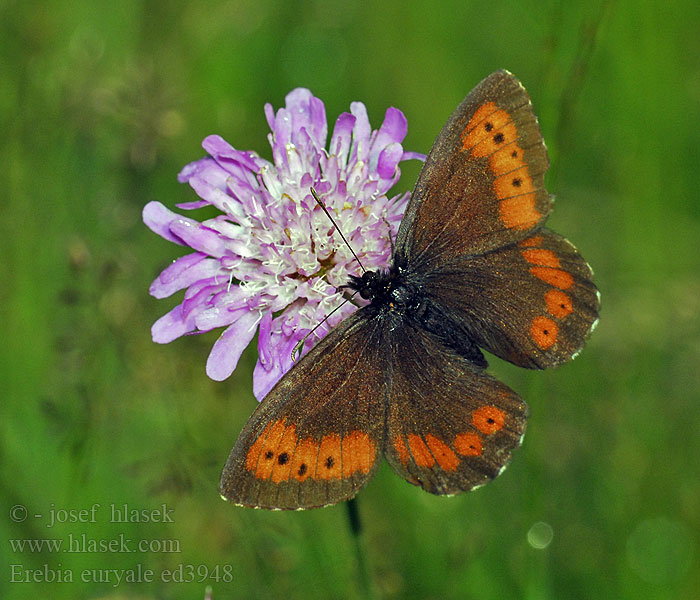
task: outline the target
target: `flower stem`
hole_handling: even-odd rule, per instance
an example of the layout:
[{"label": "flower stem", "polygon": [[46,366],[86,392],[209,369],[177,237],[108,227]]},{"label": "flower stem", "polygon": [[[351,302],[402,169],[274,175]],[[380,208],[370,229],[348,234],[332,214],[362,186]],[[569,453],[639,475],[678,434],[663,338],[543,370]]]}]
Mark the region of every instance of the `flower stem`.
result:
[{"label": "flower stem", "polygon": [[362,526],[358,509],[357,498],[352,498],[346,502],[348,521],[353,539],[357,565],[357,578],[359,582],[361,597],[371,600],[377,598],[376,591],[372,583],[366,560],[364,548],[361,535],[362,533]]}]

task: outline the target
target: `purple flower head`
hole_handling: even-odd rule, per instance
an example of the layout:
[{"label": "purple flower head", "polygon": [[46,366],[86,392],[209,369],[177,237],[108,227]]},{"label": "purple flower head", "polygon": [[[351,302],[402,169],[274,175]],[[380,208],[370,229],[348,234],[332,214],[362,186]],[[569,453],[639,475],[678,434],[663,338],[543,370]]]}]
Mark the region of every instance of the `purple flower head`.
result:
[{"label": "purple flower head", "polygon": [[[348,248],[309,190],[313,187],[365,267],[371,270],[389,265],[391,251],[390,236],[395,236],[408,198],[408,193],[388,198],[387,193],[400,176],[399,161],[415,158],[425,160],[422,154],[405,152],[401,144],[407,132],[407,122],[402,112],[390,107],[379,130],[371,130],[365,106],[359,102],[351,103],[351,112],[338,116],[328,147],[325,105],[307,89],[297,88],[286,96],[286,106],[275,113],[269,103],[264,110],[271,129],[272,164],[251,151],[238,151],[217,135],[208,136],[202,144],[209,156],[185,166],[177,178],[190,184],[201,200],[178,206],[186,210],[212,205],[222,213],[202,222],[174,213],[158,202],[150,202],[143,210],[144,224],[166,239],[195,250],[176,260],[159,275],[149,289],[154,298],[164,298],[184,288],[184,300],[152,326],[153,341],[165,344],[183,335],[224,327],[207,360],[207,375],[216,380],[223,380],[233,372],[241,355],[258,330],[258,361],[254,371],[254,393],[260,401],[292,364],[291,351],[302,338],[344,301],[338,289],[361,270]],[[305,340],[307,349],[357,307],[347,301]]]}]

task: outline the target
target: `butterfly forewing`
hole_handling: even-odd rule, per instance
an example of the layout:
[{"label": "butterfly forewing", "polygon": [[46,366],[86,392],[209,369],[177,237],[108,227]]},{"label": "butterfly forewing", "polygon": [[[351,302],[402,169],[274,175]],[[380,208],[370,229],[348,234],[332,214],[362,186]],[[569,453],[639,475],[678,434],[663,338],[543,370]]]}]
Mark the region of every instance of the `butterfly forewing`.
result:
[{"label": "butterfly forewing", "polygon": [[551,200],[544,186],[544,175],[548,167],[547,153],[529,97],[524,88],[514,76],[506,71],[497,71],[479,83],[453,113],[439,135],[427,159],[409,203],[397,237],[397,255],[403,257],[417,269],[429,269],[456,255],[473,255],[482,253],[522,238],[543,223],[551,209]]},{"label": "butterfly forewing", "polygon": [[470,490],[495,478],[509,461],[512,450],[519,445],[525,430],[527,411],[525,403],[510,389],[489,376],[462,357],[448,349],[431,334],[422,329],[407,324],[388,333],[391,343],[386,344],[392,374],[389,392],[388,436],[385,453],[388,461],[399,475],[429,492],[442,495]]},{"label": "butterfly forewing", "polygon": [[377,364],[381,353],[375,323],[355,313],[317,344],[269,393],[250,418],[232,450],[221,477],[220,492],[223,497],[239,505],[264,508],[289,509],[319,507],[349,499],[362,487],[375,471],[383,445],[385,416],[385,403],[381,395],[384,384],[383,369],[368,369],[367,365]]}]

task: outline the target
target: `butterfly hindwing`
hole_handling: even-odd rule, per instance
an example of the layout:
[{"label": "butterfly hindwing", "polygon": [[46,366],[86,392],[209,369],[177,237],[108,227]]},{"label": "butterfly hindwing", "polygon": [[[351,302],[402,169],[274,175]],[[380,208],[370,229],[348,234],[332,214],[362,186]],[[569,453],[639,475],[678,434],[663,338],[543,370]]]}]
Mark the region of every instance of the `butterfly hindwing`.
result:
[{"label": "butterfly hindwing", "polygon": [[551,209],[551,199],[544,186],[544,176],[549,164],[546,149],[528,94],[518,80],[506,71],[498,71],[481,81],[456,109],[440,133],[427,159],[406,210],[397,238],[397,253],[417,267],[427,268],[438,265],[453,256],[479,254],[521,239],[544,222]]},{"label": "butterfly hindwing", "polygon": [[249,419],[232,450],[221,477],[220,492],[224,498],[242,506],[281,509],[294,509],[324,506],[349,499],[370,479],[376,469],[384,438],[385,408],[379,397],[383,384],[383,373],[380,369],[368,370],[365,366],[377,361],[380,348],[375,339],[372,322],[354,313],[313,347],[270,392]]},{"label": "butterfly hindwing", "polygon": [[408,324],[390,333],[397,342],[386,345],[390,356],[392,376],[389,391],[388,436],[385,453],[387,460],[398,474],[429,492],[442,495],[467,491],[484,484],[499,475],[509,460],[512,452],[520,443],[525,430],[528,407],[513,391],[443,345],[440,340],[424,330]]},{"label": "butterfly hindwing", "polygon": [[519,242],[479,256],[458,258],[425,276],[423,283],[426,294],[454,321],[462,326],[479,346],[516,365],[531,368],[546,368],[568,361],[582,348],[598,317],[599,297],[592,279],[591,269],[575,248],[564,238],[545,228]]}]

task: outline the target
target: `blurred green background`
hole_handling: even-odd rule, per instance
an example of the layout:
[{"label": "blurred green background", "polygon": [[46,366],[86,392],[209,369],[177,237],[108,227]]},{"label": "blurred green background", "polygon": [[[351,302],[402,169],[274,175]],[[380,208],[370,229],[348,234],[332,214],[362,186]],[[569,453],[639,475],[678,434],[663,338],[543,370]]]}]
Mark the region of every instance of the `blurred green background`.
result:
[{"label": "blurred green background", "polygon": [[[141,222],[142,205],[157,199],[170,207],[197,197],[174,178],[183,165],[202,156],[201,138],[217,132],[237,147],[270,156],[263,104],[282,105],[289,89],[305,85],[325,101],[330,123],[355,100],[365,101],[375,128],[389,105],[401,108],[409,120],[406,149],[426,152],[454,107],[481,78],[502,66],[517,74],[531,94],[553,160],[547,186],[559,199],[549,224],[572,240],[594,267],[603,298],[602,321],[579,359],[553,372],[525,372],[493,359],[491,370],[527,399],[532,416],[524,444],[503,476],[478,492],[453,498],[435,498],[401,481],[385,465],[358,497],[364,533],[359,541],[376,597],[433,599],[692,598],[700,591],[700,201],[700,6],[695,2],[510,2],[370,3],[319,1],[22,2],[0,1],[0,177],[3,185],[0,286],[4,343],[0,351],[1,598],[203,598],[209,584],[215,598],[362,598],[366,595],[344,506],[297,513],[273,513],[235,508],[219,500],[217,488],[221,466],[255,402],[250,387],[256,348],[250,347],[232,378],[220,384],[208,380],[203,369],[216,332],[156,346],[150,339],[150,325],[180,299],[155,300],[146,293],[153,278],[183,250],[152,234]],[[78,543],[83,539],[145,541],[140,552],[39,550],[10,540],[56,539]],[[110,507],[165,511],[167,523],[111,521]],[[119,583],[105,571],[139,569],[141,581]],[[408,163],[398,189],[412,189],[419,167]]]}]

